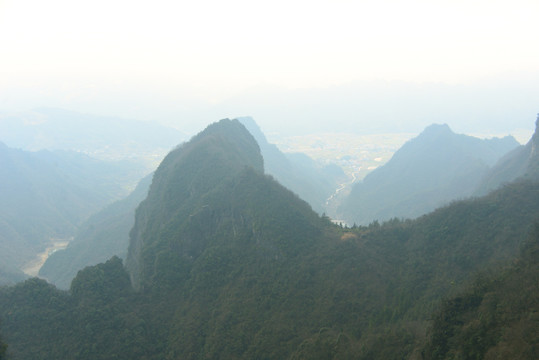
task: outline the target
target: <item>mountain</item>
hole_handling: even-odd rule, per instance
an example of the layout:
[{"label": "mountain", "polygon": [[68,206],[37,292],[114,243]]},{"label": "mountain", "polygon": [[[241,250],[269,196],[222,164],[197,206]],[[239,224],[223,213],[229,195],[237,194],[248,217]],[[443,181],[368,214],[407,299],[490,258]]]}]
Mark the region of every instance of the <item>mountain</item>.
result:
[{"label": "mountain", "polygon": [[0,290],[0,331],[13,359],[75,358],[80,359],[198,359],[202,358],[271,359],[420,359],[431,319],[444,299],[465,291],[476,272],[495,270],[514,259],[539,215],[539,184],[528,180],[509,184],[483,197],[454,202],[414,220],[397,220],[350,228],[343,228],[316,214],[306,202],[263,173],[263,161],[258,145],[250,133],[237,120],[221,120],[171,152],[156,171],[147,197],[137,208],[125,269],[118,257],[80,271],[72,282],[69,292],[59,290],[37,278]]},{"label": "mountain", "polygon": [[[127,254],[129,231],[133,226],[135,209],[146,196],[151,180],[151,175],[141,182],[137,188],[130,196],[111,205],[89,218],[85,223],[80,226],[73,240],[66,249],[57,251],[50,255],[40,270],[39,275],[60,288],[67,289],[78,271],[85,267],[103,262],[115,255],[125,259]],[[301,154],[282,154],[275,145],[269,143],[252,118],[240,118],[239,120],[256,139],[263,157],[265,170],[283,184],[292,184],[289,188],[296,189],[295,193],[304,194],[316,204],[320,213],[324,211],[322,206],[327,198],[334,190],[339,175],[344,176],[341,169],[337,167],[341,171],[331,172],[332,167],[328,166],[324,167],[317,166],[313,160]],[[317,188],[326,189],[317,195]]]},{"label": "mountain", "polygon": [[52,108],[39,108],[32,111],[14,114],[0,114],[0,140],[12,147],[31,151],[44,150],[65,150],[81,152],[97,158],[109,160],[128,159],[142,161],[147,164],[149,171],[153,170],[155,161],[160,159],[172,148],[185,139],[186,135],[177,130],[149,122],[129,120],[119,118],[98,116],[60,109]]},{"label": "mountain", "polygon": [[260,146],[260,150],[264,160],[264,165],[266,173],[272,176],[283,185],[295,193],[310,204],[314,210],[321,214],[325,211],[326,200],[333,194],[338,187],[339,183],[343,182],[346,176],[340,167],[336,165],[331,165],[321,166],[304,154],[298,153],[286,154],[281,152],[276,145],[268,143],[267,139],[253,119],[249,117],[237,118],[249,131],[254,137]]},{"label": "mountain", "polygon": [[500,186],[501,184],[506,183],[521,177],[535,179],[539,179],[539,156],[538,152],[539,140],[539,134],[538,130],[539,124],[539,114],[536,121],[536,127],[535,132],[527,144],[516,148],[501,158],[489,172],[485,176],[482,181],[478,186],[476,193],[480,195],[484,194]]},{"label": "mountain", "polygon": [[536,278],[539,273],[539,223],[536,223],[528,239],[522,247],[520,256],[513,261],[511,265],[494,272],[479,275],[466,290],[446,300],[434,314],[427,342],[423,351],[425,359],[479,358],[486,359],[537,359],[539,347],[539,319],[537,315],[539,304],[539,285]]},{"label": "mountain", "polygon": [[[143,286],[145,282],[150,280],[154,272],[159,272],[159,265],[142,261],[147,258],[168,258],[174,254],[170,249],[178,246],[171,243],[176,240],[175,234],[185,228],[191,229],[201,213],[205,217],[216,211],[205,199],[223,187],[231,179],[248,166],[258,172],[263,174],[263,162],[258,145],[252,136],[239,121],[225,119],[208,127],[200,133],[168,154],[155,172],[148,196],[141,204],[136,212],[135,224],[131,232],[131,240],[126,265],[129,270],[135,289]],[[202,250],[202,245],[193,238],[180,246],[186,249],[175,256],[190,258]],[[204,232],[204,228],[191,230]],[[191,234],[192,237],[198,237],[202,234]]]},{"label": "mountain", "polygon": [[103,161],[94,159],[82,154],[63,151],[47,151],[31,152],[9,148],[0,142],[0,219],[0,262],[3,268],[2,272],[19,272],[40,253],[57,241],[67,240],[73,236],[78,225],[93,213],[113,201],[125,195],[135,178],[143,175],[145,167],[129,161]]},{"label": "mountain", "polygon": [[76,276],[77,272],[87,266],[91,266],[105,261],[115,256],[125,259],[127,255],[127,251],[129,244],[129,232],[133,226],[136,208],[146,197],[153,177],[153,173],[141,180],[136,189],[123,199],[116,201],[90,217],[90,218],[80,225],[74,238],[68,245],[66,249],[57,251],[50,255],[39,271],[39,276],[54,284],[60,289],[69,289],[72,279]]},{"label": "mountain", "polygon": [[409,141],[400,148],[386,164],[367,175],[363,181],[354,185],[348,197],[339,209],[340,217],[348,223],[367,224],[375,220],[383,221],[393,218],[415,218],[453,200],[468,197],[472,194],[489,168],[503,155],[518,145],[515,139],[509,136],[502,139],[497,138],[486,140],[453,133],[447,125],[434,125],[428,127],[417,137]]},{"label": "mountain", "polygon": [[7,347],[7,345],[2,342],[1,337],[0,340],[0,360],[4,360],[5,359],[5,355]]}]

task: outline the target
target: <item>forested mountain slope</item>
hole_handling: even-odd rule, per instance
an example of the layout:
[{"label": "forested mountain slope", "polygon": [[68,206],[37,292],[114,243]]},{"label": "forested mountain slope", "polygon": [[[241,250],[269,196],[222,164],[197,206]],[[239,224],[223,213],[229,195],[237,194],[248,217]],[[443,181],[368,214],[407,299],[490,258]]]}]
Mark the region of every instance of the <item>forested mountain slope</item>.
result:
[{"label": "forested mountain slope", "polygon": [[57,251],[50,255],[40,270],[38,275],[61,289],[68,289],[77,272],[87,266],[94,265],[107,260],[113,256],[117,256],[126,259],[129,242],[129,233],[134,224],[135,211],[138,206],[146,197],[153,177],[153,173],[141,180],[136,189],[125,198],[117,201],[93,215],[80,226],[72,242],[63,250]]},{"label": "forested mountain slope", "polygon": [[[87,266],[102,262],[115,255],[125,259],[127,254],[129,232],[133,225],[135,209],[145,198],[152,179],[151,175],[145,179],[129,197],[118,201],[93,216],[81,225],[74,239],[65,250],[56,252],[49,257],[41,269],[39,274],[50,282],[63,289],[67,289],[78,271]],[[311,203],[317,204],[321,213],[323,203],[336,187],[337,175],[330,176],[321,168],[317,167],[310,158],[298,160],[299,156],[288,156],[280,152],[275,145],[269,144],[255,122],[250,118],[242,118],[241,121],[255,138],[260,146],[266,172],[287,184],[292,184],[291,188],[302,194],[311,194]],[[323,191],[314,190],[319,188]]]},{"label": "forested mountain slope", "polygon": [[81,154],[61,151],[53,152],[47,151],[31,152],[9,148],[0,142],[0,209],[0,262],[6,272],[20,270],[24,265],[57,239],[65,239],[73,236],[78,225],[94,212],[111,202],[128,194],[128,188],[137,176],[142,176],[144,169],[142,165],[125,161],[108,162],[97,160]]},{"label": "forested mountain slope", "polygon": [[264,167],[267,174],[271,175],[280,183],[297,194],[301,198],[306,201],[320,214],[324,213],[327,199],[334,194],[339,184],[345,180],[346,176],[341,168],[336,165],[332,165],[320,166],[312,159],[306,155],[300,153],[286,154],[280,151],[276,145],[268,143],[267,139],[253,119],[249,117],[243,117],[238,119],[256,139],[260,147],[260,150],[264,160]]},{"label": "forested mountain slope", "polygon": [[187,259],[202,250],[205,227],[192,231],[203,231],[199,234],[193,233],[186,239],[182,239],[181,252],[171,250],[177,250],[178,235],[186,228],[190,229],[199,217],[204,219],[212,214],[219,203],[211,204],[205,199],[217,190],[225,191],[220,188],[247,167],[263,174],[263,162],[258,145],[253,137],[238,121],[225,119],[208,127],[188,142],[181,145],[167,155],[156,171],[147,197],[141,204],[136,212],[135,224],[131,233],[131,240],[126,264],[135,287],[140,288],[145,281],[151,282],[151,276],[160,270],[160,265],[146,262],[149,257],[151,262],[160,258],[167,259],[174,254],[178,256],[177,262]]},{"label": "forested mountain slope", "polygon": [[7,345],[3,343],[1,339],[0,340],[0,360],[4,360],[5,359],[5,355],[7,347]]},{"label": "forested mountain slope", "polygon": [[514,138],[508,137],[485,140],[453,133],[446,124],[429,126],[417,137],[409,141],[400,148],[386,164],[370,173],[360,182],[353,186],[350,194],[339,209],[340,217],[350,224],[367,224],[375,220],[383,221],[393,218],[414,218],[456,199],[462,199],[472,195],[489,168],[502,156],[518,145]]},{"label": "forested mountain slope", "polygon": [[75,358],[80,359],[198,359],[202,358],[273,359],[419,359],[424,348],[431,314],[447,296],[453,296],[466,289],[475,272],[504,264],[516,256],[534,221],[539,218],[539,184],[529,181],[514,183],[481,198],[457,202],[414,220],[374,223],[369,226],[344,229],[319,216],[302,200],[263,173],[262,157],[253,138],[238,121],[224,120],[210,126],[203,132],[169,154],[155,173],[148,195],[137,210],[128,257],[128,274],[117,257],[81,271],[73,281],[69,292],[60,291],[38,279],[0,290],[0,330],[13,359]]},{"label": "forested mountain slope", "polygon": [[461,293],[445,301],[439,310],[435,312],[433,324],[429,331],[428,341],[423,351],[424,359],[526,359],[533,360],[539,358],[539,284],[537,280],[539,273],[539,223],[536,223],[530,237],[523,247],[519,258],[510,265],[495,272],[478,276],[472,285]]},{"label": "forested mountain slope", "polygon": [[539,141],[539,134],[538,130],[539,124],[539,115],[537,116],[535,133],[526,145],[521,145],[500,159],[495,165],[484,177],[476,190],[476,194],[480,195],[485,194],[503,184],[514,180],[520,177],[536,179],[539,179],[539,155],[538,151]]}]

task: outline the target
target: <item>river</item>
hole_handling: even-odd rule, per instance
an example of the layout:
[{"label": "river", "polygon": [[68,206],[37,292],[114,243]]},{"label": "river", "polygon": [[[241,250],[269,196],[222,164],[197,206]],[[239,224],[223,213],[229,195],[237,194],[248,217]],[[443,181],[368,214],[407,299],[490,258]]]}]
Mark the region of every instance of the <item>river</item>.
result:
[{"label": "river", "polygon": [[23,272],[28,275],[34,277],[38,275],[40,269],[51,254],[58,250],[65,249],[73,237],[65,239],[58,239],[50,238],[51,242],[49,246],[41,253],[37,254],[35,258],[26,264],[22,269]]}]

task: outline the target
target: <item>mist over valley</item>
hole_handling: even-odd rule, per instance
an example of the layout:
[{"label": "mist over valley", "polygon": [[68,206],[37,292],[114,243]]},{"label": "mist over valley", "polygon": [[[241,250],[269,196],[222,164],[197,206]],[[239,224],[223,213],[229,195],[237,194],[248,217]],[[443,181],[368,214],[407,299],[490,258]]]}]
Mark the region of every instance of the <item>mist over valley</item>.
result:
[{"label": "mist over valley", "polygon": [[188,359],[398,359],[421,360],[460,359],[539,359],[539,84],[539,2],[523,0],[509,2],[396,0],[336,1],[275,0],[267,3],[242,0],[156,1],[98,0],[87,2],[63,0],[2,0],[0,8],[0,360],[55,359]]},{"label": "mist over valley", "polygon": [[[129,196],[125,190],[150,169],[146,160],[131,152],[127,164],[137,164],[138,172],[81,154],[79,149],[34,152],[3,147],[2,182],[11,189],[3,211],[2,246],[7,249],[19,248],[19,263],[12,254],[2,260],[2,282],[9,285],[0,289],[2,339],[8,344],[7,358],[45,357],[50,358],[162,358],[168,352],[174,357],[313,358],[321,351],[331,358],[364,358],[394,356],[436,358],[468,349],[461,339],[449,348],[437,334],[445,323],[435,320],[439,308],[481,286],[472,305],[456,311],[474,311],[485,294],[497,291],[497,279],[506,264],[535,262],[530,252],[538,238],[531,232],[538,215],[536,134],[523,146],[512,137],[482,139],[455,133],[446,125],[431,124],[420,135],[376,135],[359,139],[383,139],[378,146],[367,141],[360,147],[355,136],[339,145],[348,152],[340,156],[331,136],[302,137],[308,151],[319,156],[316,160],[303,153],[284,152],[268,141],[252,117],[217,121],[186,142],[179,142],[164,158],[154,172],[145,176]],[[99,192],[102,203],[60,227],[65,211],[75,216],[74,208],[91,202],[74,196],[49,199],[42,194],[54,195],[61,178],[63,195],[72,186]],[[49,239],[64,239],[66,248],[49,253],[39,272],[39,277],[23,281],[25,266],[53,244]],[[503,344],[505,351],[517,351],[510,342],[501,342],[493,324],[483,323],[477,331],[487,326],[490,345],[473,348],[482,354]],[[39,190],[34,199],[46,199],[50,210],[40,210],[28,192],[27,183]],[[48,217],[29,218],[24,200],[32,203],[36,215],[48,213]],[[477,272],[492,273],[485,284],[474,285]],[[386,214],[368,218],[381,205],[388,209]],[[32,222],[35,236],[17,224]],[[513,322],[504,325],[504,336],[512,336]],[[374,202],[369,203],[357,196],[368,191]],[[54,335],[43,330],[51,325],[58,329]],[[536,338],[530,337],[527,344],[532,352]],[[533,301],[533,288],[522,295]],[[361,180],[361,166],[371,167]],[[15,220],[13,203],[21,208]],[[144,146],[150,151],[150,145],[133,143],[133,148]],[[504,170],[510,163],[520,171]],[[528,311],[521,310],[516,316],[525,317]],[[109,150],[110,158],[122,157]],[[376,187],[366,190],[372,180]],[[93,153],[87,143],[85,153]],[[339,221],[336,226],[327,215]],[[407,204],[400,211],[396,204]]]}]

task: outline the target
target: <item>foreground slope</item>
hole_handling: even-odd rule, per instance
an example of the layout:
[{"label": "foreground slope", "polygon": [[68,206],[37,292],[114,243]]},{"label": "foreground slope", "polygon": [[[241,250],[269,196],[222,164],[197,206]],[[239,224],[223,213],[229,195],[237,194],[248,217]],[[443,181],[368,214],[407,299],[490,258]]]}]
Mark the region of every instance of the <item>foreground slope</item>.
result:
[{"label": "foreground slope", "polygon": [[70,293],[60,291],[42,281],[34,279],[0,291],[0,332],[13,359],[75,358],[80,359],[198,359],[202,358],[273,359],[416,359],[420,357],[432,312],[443,299],[465,289],[472,273],[509,261],[516,255],[534,220],[539,218],[539,185],[530,181],[511,184],[485,197],[454,203],[416,220],[397,221],[350,229],[343,229],[316,215],[306,203],[263,173],[262,157],[252,136],[237,121],[225,120],[211,126],[188,143],[170,153],[156,173],[147,198],[138,208],[128,256],[128,275],[118,258],[82,270],[72,282]]},{"label": "foreground slope", "polygon": [[388,163],[368,174],[363,181],[355,185],[339,210],[341,218],[352,224],[367,224],[375,220],[383,221],[393,218],[413,218],[426,213],[452,200],[466,198],[472,194],[489,168],[503,155],[518,145],[515,139],[511,137],[500,139],[483,140],[469,136],[456,134],[446,125],[430,125],[419,136],[411,140],[395,153]]},{"label": "foreground slope", "polygon": [[429,332],[428,340],[423,350],[424,359],[433,359],[477,358],[486,359],[537,359],[539,355],[539,284],[537,280],[539,273],[539,223],[536,223],[530,237],[522,248],[521,255],[509,266],[487,275],[482,274],[466,290],[445,301],[433,317],[434,321]]}]

